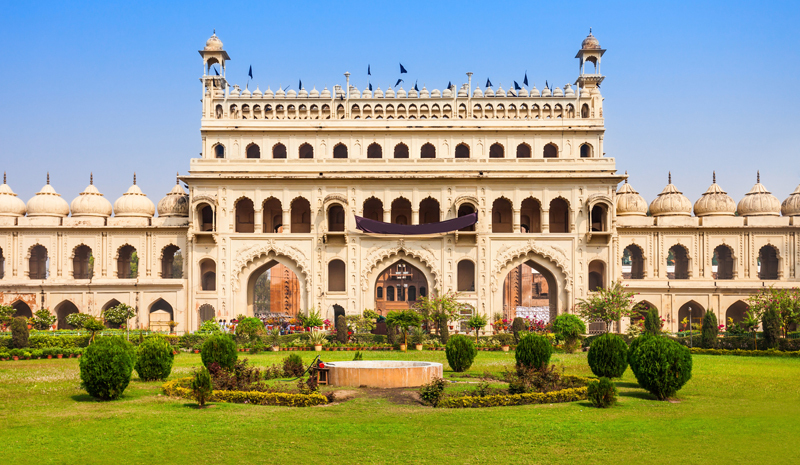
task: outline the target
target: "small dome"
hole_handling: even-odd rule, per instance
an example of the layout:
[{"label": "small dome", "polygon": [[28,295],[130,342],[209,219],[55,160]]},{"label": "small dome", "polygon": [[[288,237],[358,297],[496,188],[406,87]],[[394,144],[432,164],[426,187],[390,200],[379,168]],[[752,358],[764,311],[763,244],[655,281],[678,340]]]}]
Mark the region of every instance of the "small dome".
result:
[{"label": "small dome", "polygon": [[716,182],[714,173],[712,185],[708,189],[694,205],[694,214],[699,217],[712,216],[734,216],[736,209],[736,205],[733,199],[725,193]]},{"label": "small dome", "polygon": [[378,87],[376,91],[374,93],[374,97],[377,98],[383,98],[384,96],[384,94],[380,87]]},{"label": "small dome", "polygon": [[312,90],[309,95],[312,98],[317,98],[320,96],[320,92],[314,87],[313,86]]},{"label": "small dome", "polygon": [[766,189],[760,182],[760,173],[757,174],[757,182],[739,203],[737,208],[739,216],[778,216],[781,211],[781,206],[779,200]]},{"label": "small dome", "polygon": [[290,89],[286,94],[287,98],[296,98],[297,94],[297,93],[294,89]]},{"label": "small dome", "polygon": [[565,86],[564,93],[565,91],[565,97],[575,97],[575,92],[574,90],[568,82]]},{"label": "small dome", "polygon": [[616,194],[616,212],[617,216],[646,216],[647,210],[647,204],[644,198],[630,185],[626,179],[624,184]]},{"label": "small dome", "polygon": [[73,217],[109,217],[112,213],[112,205],[97,189],[93,184],[93,177],[90,176],[90,183],[82,193],[72,201],[70,206]]},{"label": "small dome", "polygon": [[325,87],[321,93],[321,98],[331,98],[331,92]]},{"label": "small dome", "polygon": [[149,218],[153,216],[155,212],[155,207],[152,201],[147,198],[147,197],[136,184],[136,178],[134,174],[134,182],[127,192],[115,201],[114,206],[115,217],[144,217]]},{"label": "small dome", "polygon": [[418,96],[418,91],[412,88],[412,89],[409,90],[408,95],[409,98],[417,98]]},{"label": "small dome", "polygon": [[531,90],[530,95],[532,97],[537,97],[541,96],[541,94],[539,90],[535,87],[535,84]]},{"label": "small dome", "polygon": [[466,84],[459,89],[457,93],[457,97],[461,98],[462,97],[468,97],[468,92],[469,90]]},{"label": "small dome", "polygon": [[582,98],[586,98],[590,97],[590,91],[586,88],[585,87],[580,89],[580,97]]},{"label": "small dome", "polygon": [[529,97],[529,93],[527,89],[523,88],[518,91],[518,96],[521,97]]},{"label": "small dome", "polygon": [[552,93],[549,87],[546,87],[542,92],[542,97],[549,97],[553,94]]},{"label": "small dome", "polygon": [[670,173],[668,185],[664,189],[650,205],[650,212],[654,217],[665,216],[691,216],[692,208],[692,204],[671,182],[671,175]]},{"label": "small dome", "polygon": [[257,86],[257,88],[252,94],[253,98],[261,98],[263,94]]},{"label": "small dome", "polygon": [[33,198],[28,201],[27,206],[27,213],[29,217],[66,217],[69,213],[69,206],[65,200],[53,189],[49,182],[49,175],[48,173],[47,183]]},{"label": "small dome", "polygon": [[423,88],[420,92],[420,97],[423,98],[427,98],[431,96],[430,92],[429,92],[425,86],[423,86]]},{"label": "small dome", "polygon": [[215,31],[207,41],[204,50],[207,51],[223,51],[223,44],[220,39],[216,36]]},{"label": "small dome", "polygon": [[163,198],[159,201],[157,210],[159,217],[189,217],[189,198],[177,180],[176,184],[170,192]]},{"label": "small dome", "polygon": [[564,95],[564,93],[562,89],[558,87],[557,86],[554,90],[553,95],[555,97],[563,97]]},{"label": "small dome", "polygon": [[238,85],[235,85],[234,84],[233,89],[230,94],[231,97],[239,97],[241,93],[241,91]]},{"label": "small dome", "polygon": [[279,88],[275,95],[276,98],[284,98],[286,95],[285,90],[284,92],[283,88]]},{"label": "small dome", "polygon": [[494,91],[491,87],[487,87],[487,88],[484,93],[485,97],[493,97],[495,96],[495,92]]},{"label": "small dome", "polygon": [[452,90],[448,88],[449,89],[444,89],[441,94],[441,98],[452,98],[453,96],[453,92]]},{"label": "small dome", "polygon": [[247,87],[241,94],[242,98],[250,98],[252,94],[251,93]]},{"label": "small dome", "polygon": [[502,85],[499,85],[496,95],[498,97],[506,97],[506,92],[502,87]]},{"label": "small dome", "polygon": [[351,86],[350,89],[350,98],[356,99],[361,98],[361,94],[359,90],[354,86]]},{"label": "small dome", "polygon": [[593,36],[590,28],[590,34],[583,40],[582,45],[582,49],[586,50],[589,49],[594,49],[598,50],[601,49],[599,42],[596,37]]},{"label": "small dome", "polygon": [[264,92],[264,98],[272,98],[274,97],[274,93],[268,85],[268,89]]},{"label": "small dome", "polygon": [[432,98],[440,98],[442,95],[441,91],[437,89],[435,89],[431,91],[430,96]]},{"label": "small dome", "polygon": [[26,204],[20,199],[17,196],[6,183],[6,177],[4,173],[3,183],[0,187],[0,217],[21,217],[26,215]]},{"label": "small dome", "polygon": [[477,86],[473,92],[473,97],[478,98],[480,98],[484,96],[483,91],[478,87]]},{"label": "small dome", "polygon": [[[781,212],[783,216],[800,216],[800,184],[781,205]],[[0,209],[0,215],[2,215],[2,211]]]},{"label": "small dome", "polygon": [[402,86],[401,86],[396,95],[397,95],[398,98],[405,98],[407,94],[406,93]]},{"label": "small dome", "polygon": [[372,98],[373,92],[374,91],[369,90],[369,87],[362,92],[362,98],[363,98],[367,99]]},{"label": "small dome", "polygon": [[395,92],[393,88],[391,87],[389,87],[386,92],[385,97],[388,98],[394,98],[395,96]]},{"label": "small dome", "polygon": [[299,97],[304,98],[308,97],[309,93],[308,92],[305,88],[301,88],[298,94]]}]

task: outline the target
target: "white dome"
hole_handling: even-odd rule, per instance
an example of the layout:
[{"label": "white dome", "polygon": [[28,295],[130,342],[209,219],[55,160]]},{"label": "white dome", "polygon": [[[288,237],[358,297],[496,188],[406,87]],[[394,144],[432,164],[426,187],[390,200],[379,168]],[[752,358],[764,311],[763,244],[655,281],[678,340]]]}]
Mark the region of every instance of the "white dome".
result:
[{"label": "white dome", "polygon": [[541,94],[539,90],[535,87],[535,84],[531,90],[530,95],[532,97],[537,97],[541,96]]},{"label": "white dome", "polygon": [[69,206],[65,200],[57,193],[49,183],[49,175],[48,173],[47,183],[35,196],[28,201],[27,206],[27,213],[29,217],[66,217],[69,213]]},{"label": "white dome", "polygon": [[483,97],[483,91],[478,87],[477,86],[473,92],[473,97],[478,98]]},{"label": "white dome", "polygon": [[271,89],[269,85],[268,88],[264,93],[264,98],[272,98],[274,97],[274,93]]},{"label": "white dome", "polygon": [[575,97],[575,92],[574,90],[568,82],[565,86],[565,97]]},{"label": "white dome", "polygon": [[320,96],[320,92],[314,87],[313,86],[312,90],[309,95],[312,98],[317,98]]},{"label": "white dome", "polygon": [[386,92],[385,95],[386,98],[394,98],[395,96],[395,92],[393,88],[392,87],[388,87]]},{"label": "white dome", "polygon": [[671,182],[671,173],[668,184],[658,196],[650,205],[650,212],[654,217],[665,216],[691,216],[692,208],[692,204]]},{"label": "white dome", "polygon": [[404,90],[402,86],[401,86],[396,95],[397,95],[398,98],[405,98],[406,96],[406,91]]},{"label": "white dome", "polygon": [[325,87],[322,92],[320,96],[322,97],[320,98],[331,98],[331,92]]},{"label": "white dome", "polygon": [[257,85],[257,89],[252,93],[253,98],[261,98],[263,94],[260,90],[258,86]]},{"label": "white dome", "polygon": [[424,85],[423,88],[420,93],[420,97],[423,98],[428,98],[432,95],[430,93]]},{"label": "white dome", "polygon": [[518,96],[521,97],[528,97],[529,95],[529,93],[527,89],[523,88],[518,91]]},{"label": "white dome", "polygon": [[286,93],[287,98],[294,98],[297,96],[297,92],[293,89],[290,89],[287,94]]},{"label": "white dome", "polygon": [[158,217],[189,217],[189,198],[177,180],[176,184],[170,192],[163,198],[159,201],[157,210],[158,210]]},{"label": "white dome", "polygon": [[498,88],[496,95],[498,97],[506,97],[506,93],[504,89],[503,90],[502,85],[499,85]]},{"label": "white dome", "polygon": [[800,184],[790,196],[785,199],[781,206],[781,211],[782,215],[787,216],[800,216]]},{"label": "white dome", "polygon": [[301,88],[298,94],[298,96],[304,98],[308,97],[309,93],[308,92],[305,88]]},{"label": "white dome", "polygon": [[73,217],[109,217],[112,213],[112,205],[97,189],[93,184],[93,180],[90,176],[90,183],[82,193],[72,201],[70,206]]},{"label": "white dome", "polygon": [[648,206],[644,198],[630,185],[626,179],[624,184],[616,194],[616,212],[617,216],[646,216]]},{"label": "white dome", "polygon": [[384,96],[384,94],[380,87],[378,87],[376,91],[374,93],[374,97],[377,98],[383,98]]},{"label": "white dome", "polygon": [[251,96],[251,91],[247,88],[242,92],[241,97],[244,98],[250,98]]},{"label": "white dome", "polygon": [[440,98],[442,95],[441,91],[437,89],[435,89],[431,91],[430,96],[432,98]]},{"label": "white dome", "polygon": [[283,88],[279,88],[279,89],[275,94],[275,98],[284,98],[286,95],[285,90],[284,92]]},{"label": "white dome", "polygon": [[563,91],[560,87],[556,87],[554,90],[553,95],[555,97],[562,97],[564,96],[564,92]]},{"label": "white dome", "polygon": [[552,94],[550,88],[546,87],[545,88],[542,92],[542,97],[550,97]]},{"label": "white dome", "polygon": [[20,199],[17,196],[6,183],[6,178],[4,173],[3,183],[0,187],[0,217],[18,217],[25,216],[26,212],[26,207],[24,202]]},{"label": "white dome", "polygon": [[776,216],[780,215],[781,209],[780,201],[765,188],[760,182],[760,173],[757,174],[757,182],[739,203],[737,208],[739,216]]},{"label": "white dome", "polygon": [[134,174],[134,184],[128,190],[128,191],[115,201],[114,206],[115,217],[142,217],[151,218],[155,213],[155,207],[152,201],[147,198],[147,197],[136,184],[136,178]]},{"label": "white dome", "polygon": [[494,91],[491,87],[487,87],[484,93],[485,97],[493,97],[495,96],[495,92]]},{"label": "white dome", "polygon": [[712,185],[708,189],[694,205],[694,214],[699,217],[710,216],[734,216],[736,209],[736,205],[733,199],[725,193],[716,182],[715,174],[714,173]]},{"label": "white dome", "polygon": [[216,36],[215,32],[207,41],[204,50],[207,51],[223,51],[223,44],[220,39]]}]

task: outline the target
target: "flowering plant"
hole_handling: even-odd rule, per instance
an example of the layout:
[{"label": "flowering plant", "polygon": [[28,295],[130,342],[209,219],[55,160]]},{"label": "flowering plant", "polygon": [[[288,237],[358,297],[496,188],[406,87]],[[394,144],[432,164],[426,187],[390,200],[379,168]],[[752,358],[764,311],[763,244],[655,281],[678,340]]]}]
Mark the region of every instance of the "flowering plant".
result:
[{"label": "flowering plant", "polygon": [[600,320],[606,323],[606,331],[609,331],[613,322],[636,313],[634,309],[634,301],[633,297],[635,293],[627,291],[620,281],[615,281],[609,288],[600,288],[597,292],[592,292],[588,298],[579,300],[577,307],[578,313],[587,321],[595,321]]}]

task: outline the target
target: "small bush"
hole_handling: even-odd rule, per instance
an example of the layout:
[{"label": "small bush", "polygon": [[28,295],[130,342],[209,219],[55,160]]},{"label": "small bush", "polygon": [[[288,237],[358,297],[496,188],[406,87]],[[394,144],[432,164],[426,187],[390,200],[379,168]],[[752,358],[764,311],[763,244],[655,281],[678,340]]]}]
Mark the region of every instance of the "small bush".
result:
[{"label": "small bush", "polygon": [[81,386],[93,397],[108,400],[120,398],[130,381],[135,362],[135,349],[130,343],[120,337],[104,337],[99,339],[87,348],[80,360],[80,366]]},{"label": "small bush", "polygon": [[516,348],[515,355],[517,366],[532,369],[542,369],[548,367],[553,350],[553,347],[547,338],[541,335],[530,333],[521,338]]},{"label": "small bush", "polygon": [[225,334],[213,334],[206,339],[202,346],[201,353],[202,364],[208,369],[211,364],[216,362],[223,368],[232,369],[237,358],[236,345],[235,341],[229,336]]},{"label": "small bush", "polygon": [[608,408],[614,405],[617,401],[617,396],[618,392],[616,387],[610,379],[606,377],[601,377],[599,380],[590,382],[587,387],[587,395],[594,407],[601,408]]},{"label": "small bush", "polygon": [[638,371],[639,364],[638,355],[636,350],[642,343],[650,338],[658,337],[646,332],[638,337],[632,340],[628,348],[628,363],[635,376]]},{"label": "small bush", "polygon": [[661,327],[662,323],[657,308],[650,308],[650,310],[646,313],[645,317],[644,326],[645,332],[652,335],[657,335],[661,333]]},{"label": "small bush", "polygon": [[430,383],[421,386],[419,393],[422,401],[434,407],[436,407],[442,399],[444,395],[444,390],[448,382],[442,378],[433,378]]},{"label": "small bush", "polygon": [[762,317],[762,326],[765,346],[768,348],[777,348],[782,334],[782,325],[780,316],[778,310],[774,308],[769,308],[764,313]]},{"label": "small bush", "polygon": [[363,359],[363,355],[361,351],[356,351],[356,352],[354,355],[353,361],[362,361]]},{"label": "small bush", "polygon": [[593,340],[586,358],[592,371],[596,376],[601,377],[618,378],[622,376],[628,365],[628,346],[622,338],[614,334],[607,333]]},{"label": "small bush", "polygon": [[665,400],[675,394],[691,378],[692,360],[690,350],[676,342],[662,337],[651,337],[642,341],[636,349],[635,357],[637,361],[637,367],[636,378],[640,386],[652,393],[660,400]]},{"label": "small bush", "polygon": [[12,347],[20,349],[28,347],[29,331],[26,318],[22,317],[15,317],[10,324],[10,329],[12,333]]},{"label": "small bush", "polygon": [[244,317],[236,325],[235,330],[235,334],[240,341],[252,341],[263,335],[265,332],[265,328],[263,323],[259,318],[251,317]]},{"label": "small bush", "polygon": [[515,343],[515,340],[512,334],[506,333],[495,334],[494,339],[502,346],[509,346],[514,343]]},{"label": "small bush", "polygon": [[[214,390],[239,391],[264,391],[268,387],[259,382],[265,377],[259,369],[248,365],[247,359],[237,359],[232,368],[224,368],[214,361],[208,368],[211,377]],[[282,370],[278,367],[278,371],[282,374]]]},{"label": "small bush", "polygon": [[83,329],[86,322],[92,316],[86,313],[72,313],[67,315],[65,319],[67,324],[71,326],[76,329]]},{"label": "small bush", "polygon": [[527,330],[527,324],[522,317],[516,317],[512,322],[512,327],[511,327],[514,338],[516,343],[519,343],[520,339],[520,332]]},{"label": "small bush", "polygon": [[582,319],[575,315],[571,314],[561,314],[554,319],[552,329],[556,336],[556,340],[564,343],[564,350],[568,353],[573,353],[578,347],[579,338],[586,333],[586,326]]},{"label": "small bush", "polygon": [[164,380],[170,375],[174,359],[173,349],[164,336],[158,335],[151,335],[144,339],[144,341],[138,346],[135,367],[136,372],[140,378],[146,381],[159,380]]},{"label": "small bush", "polygon": [[212,382],[210,374],[207,368],[202,367],[195,371],[190,386],[194,398],[198,403],[200,407],[203,407],[212,394]]},{"label": "small bush", "polygon": [[212,319],[204,321],[201,325],[199,329],[200,332],[217,333],[221,332],[220,324]]},{"label": "small bush", "polygon": [[337,341],[343,344],[346,344],[348,340],[348,327],[346,321],[346,317],[343,315],[339,315],[336,319],[335,323],[336,331],[336,337]]},{"label": "small bush", "polygon": [[457,372],[462,372],[467,370],[472,364],[477,354],[477,350],[471,339],[461,335],[454,335],[447,341],[445,352],[448,363],[453,370]]},{"label": "small bush", "polygon": [[283,359],[283,368],[284,376],[289,377],[299,377],[303,375],[305,371],[306,367],[305,367],[301,356],[297,354],[291,354]]},{"label": "small bush", "polygon": [[719,328],[718,327],[717,319],[712,309],[706,311],[702,320],[702,335],[701,339],[702,347],[708,349],[716,347]]}]

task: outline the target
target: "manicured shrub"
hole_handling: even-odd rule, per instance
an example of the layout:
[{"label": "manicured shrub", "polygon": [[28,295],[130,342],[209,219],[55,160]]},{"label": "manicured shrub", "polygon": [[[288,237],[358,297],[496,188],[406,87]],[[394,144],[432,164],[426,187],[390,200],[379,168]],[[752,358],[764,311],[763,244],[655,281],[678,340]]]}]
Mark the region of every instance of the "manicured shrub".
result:
[{"label": "manicured shrub", "polygon": [[524,336],[520,339],[515,351],[515,358],[518,367],[540,370],[548,366],[553,352],[553,348],[549,340],[545,337],[541,335],[531,333]]},{"label": "manicured shrub", "polygon": [[203,367],[194,372],[190,387],[194,398],[198,403],[200,407],[204,406],[207,400],[211,397],[212,391],[212,382],[210,374],[207,368]]},{"label": "manicured shrub", "polygon": [[577,348],[580,336],[586,333],[586,326],[582,319],[575,315],[571,314],[561,314],[554,319],[552,329],[555,334],[557,341],[564,343],[564,350],[568,353],[573,353]]},{"label": "manicured shrub", "polygon": [[201,356],[202,362],[207,369],[211,364],[216,362],[223,368],[232,369],[237,358],[237,349],[235,341],[229,336],[225,334],[213,334],[206,339],[201,348]]},{"label": "manicured shrub", "polygon": [[421,400],[426,403],[435,407],[439,404],[444,395],[444,390],[448,382],[441,378],[433,378],[431,382],[422,386],[421,387],[419,392]]},{"label": "manicured shrub", "polygon": [[601,377],[599,380],[590,382],[587,387],[587,395],[594,407],[601,408],[608,408],[614,405],[617,401],[617,389],[613,382],[608,377]]},{"label": "manicured shrub", "polygon": [[98,339],[88,347],[80,360],[80,366],[81,386],[93,397],[108,400],[119,398],[129,384],[135,363],[135,348],[127,341],[120,337],[104,337]]},{"label": "manicured shrub", "polygon": [[645,315],[644,328],[646,333],[653,335],[657,335],[661,333],[661,327],[662,323],[657,308],[651,308]]},{"label": "manicured shrub", "polygon": [[448,321],[446,317],[442,317],[439,321],[440,341],[441,344],[447,344],[449,337],[449,332]]},{"label": "manicured shrub", "polygon": [[512,323],[511,329],[514,336],[515,342],[518,344],[520,340],[520,332],[526,330],[527,324],[524,318],[520,317],[515,317]]},{"label": "manicured shrub", "polygon": [[136,372],[141,379],[146,381],[159,380],[165,380],[170,374],[172,369],[174,358],[173,348],[163,335],[151,335],[144,339],[144,341],[138,346],[135,367]]},{"label": "manicured shrub", "polygon": [[235,334],[240,341],[252,341],[263,335],[265,332],[265,328],[263,323],[259,318],[249,317],[245,317],[238,322],[235,328]]},{"label": "manicured shrub", "polygon": [[15,317],[10,324],[10,328],[12,335],[12,348],[24,348],[28,347],[29,331],[26,318],[22,317]]},{"label": "manicured shrub", "polygon": [[348,340],[348,329],[346,321],[346,317],[343,315],[339,315],[336,319],[335,325],[336,329],[336,335],[337,341],[343,344],[346,344]]},{"label": "manicured shrub", "polygon": [[201,332],[217,333],[221,332],[220,323],[219,323],[212,319],[210,319],[203,322],[198,330]]},{"label": "manicured shrub", "polygon": [[717,339],[719,330],[716,316],[711,308],[704,315],[702,322],[701,341],[702,347],[708,349],[716,347]]},{"label": "manicured shrub", "polygon": [[75,329],[83,329],[86,322],[92,316],[86,313],[72,313],[67,315],[65,319],[67,324],[71,326]]},{"label": "manicured shrub", "polygon": [[631,341],[628,350],[628,363],[635,376],[638,371],[638,355],[636,350],[642,343],[650,338],[659,337],[646,332]]},{"label": "manicured shrub", "polygon": [[303,375],[306,368],[303,363],[302,357],[297,354],[291,354],[283,359],[283,368],[284,376],[289,377],[299,377]]},{"label": "manicured shrub", "polygon": [[447,341],[445,352],[448,363],[453,370],[457,372],[462,372],[467,370],[472,364],[477,354],[477,350],[471,339],[461,335],[454,335]]},{"label": "manicured shrub", "polygon": [[596,376],[601,377],[618,378],[622,376],[628,365],[628,346],[622,338],[612,333],[606,333],[592,341],[587,357],[588,362],[592,371]]},{"label": "manicured shrub", "polygon": [[782,324],[780,315],[777,309],[771,307],[765,311],[762,317],[762,327],[765,346],[768,348],[776,348],[782,335]]},{"label": "manicured shrub", "polygon": [[640,386],[652,393],[660,400],[665,400],[675,394],[691,378],[692,360],[690,350],[676,342],[662,337],[651,337],[642,341],[636,349],[637,368],[636,377]]}]

